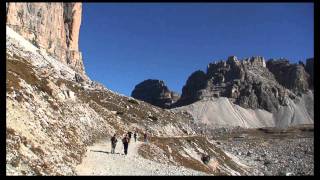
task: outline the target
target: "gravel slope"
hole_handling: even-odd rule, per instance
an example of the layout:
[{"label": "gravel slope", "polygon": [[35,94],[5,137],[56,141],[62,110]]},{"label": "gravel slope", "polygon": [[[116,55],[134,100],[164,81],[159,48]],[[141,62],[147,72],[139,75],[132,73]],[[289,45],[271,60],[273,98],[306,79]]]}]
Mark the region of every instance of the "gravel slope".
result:
[{"label": "gravel slope", "polygon": [[295,102],[291,100],[288,100],[288,106],[281,106],[277,112],[271,113],[262,109],[247,109],[240,106],[232,103],[228,98],[222,97],[211,100],[201,100],[186,106],[182,106],[172,110],[178,112],[181,111],[186,111],[191,114],[194,119],[196,123],[203,123],[215,128],[236,127],[250,128],[271,127],[277,127],[284,128],[296,125],[303,124],[313,124],[313,108],[311,104],[313,103],[313,92],[309,92],[305,94]]},{"label": "gravel slope", "polygon": [[206,175],[205,173],[181,167],[174,166],[157,163],[156,162],[145,159],[138,155],[138,148],[143,142],[138,141],[137,143],[132,140],[129,145],[128,154],[127,156],[124,155],[122,142],[118,139],[116,150],[115,149],[116,154],[110,154],[111,150],[111,144],[109,140],[101,141],[97,143],[92,146],[88,147],[87,152],[81,164],[76,167],[76,173],[79,175]]}]

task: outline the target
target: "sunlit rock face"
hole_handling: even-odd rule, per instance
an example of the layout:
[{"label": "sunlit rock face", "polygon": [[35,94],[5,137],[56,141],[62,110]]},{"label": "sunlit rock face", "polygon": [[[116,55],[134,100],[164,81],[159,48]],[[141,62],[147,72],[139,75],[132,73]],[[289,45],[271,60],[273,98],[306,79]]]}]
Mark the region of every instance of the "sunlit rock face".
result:
[{"label": "sunlit rock face", "polygon": [[82,74],[84,74],[84,70],[82,56],[79,50],[79,32],[81,23],[82,5],[81,3],[6,3],[6,24],[35,45],[45,50],[57,59],[68,65],[73,69]]},{"label": "sunlit rock face", "polygon": [[209,64],[207,68],[207,72],[197,71],[191,74],[182,90],[181,98],[172,106],[177,107],[187,105],[196,102],[196,101],[221,97],[227,97],[233,102],[245,108],[260,109],[264,109],[270,112],[274,112],[278,110],[280,106],[287,105],[288,99],[296,99],[298,94],[302,94],[307,92],[311,83],[308,83],[309,79],[309,75],[306,71],[304,66],[300,64],[290,64],[289,61],[279,60],[271,60],[266,62],[264,58],[260,56],[255,56],[239,60],[234,56],[229,56],[226,61],[221,60]]}]

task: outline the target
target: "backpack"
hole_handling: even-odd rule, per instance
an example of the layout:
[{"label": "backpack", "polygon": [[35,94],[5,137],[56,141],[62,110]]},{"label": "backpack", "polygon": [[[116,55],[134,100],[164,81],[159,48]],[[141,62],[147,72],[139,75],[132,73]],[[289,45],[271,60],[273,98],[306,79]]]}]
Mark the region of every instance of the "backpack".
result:
[{"label": "backpack", "polygon": [[114,137],[112,137],[111,140],[112,143],[115,144],[117,143],[117,139]]}]

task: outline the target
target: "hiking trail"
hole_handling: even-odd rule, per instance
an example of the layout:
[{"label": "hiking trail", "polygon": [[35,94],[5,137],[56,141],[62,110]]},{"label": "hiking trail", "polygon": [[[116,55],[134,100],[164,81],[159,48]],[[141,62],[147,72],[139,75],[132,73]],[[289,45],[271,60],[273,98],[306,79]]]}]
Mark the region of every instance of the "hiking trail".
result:
[{"label": "hiking trail", "polygon": [[111,154],[111,144],[110,140],[102,140],[93,145],[88,147],[86,154],[81,163],[76,168],[76,173],[79,175],[205,175],[205,173],[182,167],[175,166],[158,163],[147,159],[145,159],[138,154],[138,149],[144,142],[139,141],[135,142],[133,138],[132,138],[128,148],[128,154],[124,156],[123,145],[121,139],[119,139],[115,150],[115,154]]}]

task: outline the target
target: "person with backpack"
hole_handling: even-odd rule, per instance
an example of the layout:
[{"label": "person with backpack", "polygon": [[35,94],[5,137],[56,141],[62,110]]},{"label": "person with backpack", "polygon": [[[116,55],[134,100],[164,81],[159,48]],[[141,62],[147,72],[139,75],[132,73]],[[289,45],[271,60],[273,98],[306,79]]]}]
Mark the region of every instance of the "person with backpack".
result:
[{"label": "person with backpack", "polygon": [[111,154],[114,154],[115,152],[115,150],[117,142],[116,134],[114,134],[111,138]]},{"label": "person with backpack", "polygon": [[148,143],[147,134],[147,132],[145,132],[144,135],[144,142],[147,143]]},{"label": "person with backpack", "polygon": [[129,143],[130,143],[132,132],[130,130],[128,133]]},{"label": "person with backpack", "polygon": [[137,132],[135,130],[134,134],[134,138],[136,143],[137,137]]},{"label": "person with backpack", "polygon": [[127,133],[124,138],[122,140],[124,148],[124,153],[126,156],[128,152],[129,138]]}]

